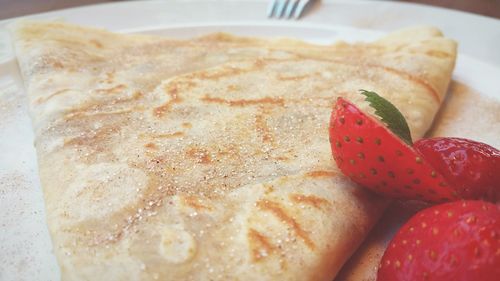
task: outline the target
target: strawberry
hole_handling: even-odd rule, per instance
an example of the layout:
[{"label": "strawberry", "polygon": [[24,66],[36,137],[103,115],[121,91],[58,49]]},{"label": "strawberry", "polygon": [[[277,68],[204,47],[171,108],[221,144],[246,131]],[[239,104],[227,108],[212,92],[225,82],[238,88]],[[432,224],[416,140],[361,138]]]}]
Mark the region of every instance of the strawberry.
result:
[{"label": "strawberry", "polygon": [[425,160],[431,164],[439,173],[445,177],[447,181],[457,192],[462,198],[471,199],[478,199],[482,198],[494,202],[500,199],[500,151],[486,144],[459,138],[433,138],[429,139],[423,139],[415,142],[414,148],[421,153]]},{"label": "strawberry", "polygon": [[411,138],[407,124],[400,112],[391,104],[374,93],[365,91],[363,93],[372,104],[377,103],[377,113],[382,117],[382,121],[392,120],[388,128],[378,120],[365,114],[353,104],[343,98],[339,98],[332,113],[330,123],[330,140],[333,157],[341,171],[353,181],[374,191],[395,198],[414,199],[418,198],[432,202],[448,201],[456,199],[456,194],[453,189],[449,187],[448,182],[416,151],[410,146]]},{"label": "strawberry", "polygon": [[423,280],[430,281],[491,281],[499,280],[500,272],[500,206],[482,201],[455,201],[455,202],[438,205],[421,211],[411,218],[396,234],[390,243],[383,256],[379,267],[377,281]]}]

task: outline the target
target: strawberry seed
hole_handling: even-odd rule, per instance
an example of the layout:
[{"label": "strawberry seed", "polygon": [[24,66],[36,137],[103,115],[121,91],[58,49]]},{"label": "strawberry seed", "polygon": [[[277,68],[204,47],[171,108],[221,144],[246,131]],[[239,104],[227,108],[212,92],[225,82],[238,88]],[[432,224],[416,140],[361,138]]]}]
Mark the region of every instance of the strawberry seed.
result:
[{"label": "strawberry seed", "polygon": [[437,259],[437,255],[435,251],[431,250],[429,252],[429,257],[432,261],[436,261]]},{"label": "strawberry seed", "polygon": [[476,218],[475,216],[471,216],[466,219],[466,223],[471,224],[476,222]]}]

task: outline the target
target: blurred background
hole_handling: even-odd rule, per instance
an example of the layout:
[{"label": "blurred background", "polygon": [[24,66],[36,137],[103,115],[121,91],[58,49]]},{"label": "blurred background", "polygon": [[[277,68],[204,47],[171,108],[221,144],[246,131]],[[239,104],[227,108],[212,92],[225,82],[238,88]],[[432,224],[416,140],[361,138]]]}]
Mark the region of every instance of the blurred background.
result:
[{"label": "blurred background", "polygon": [[[67,8],[101,3],[110,2],[120,2],[117,0],[0,0],[0,20],[15,17],[36,13],[38,13]],[[500,0],[399,0],[399,2],[406,2],[423,4],[441,7],[468,12],[495,18],[500,19]],[[375,1],[384,1],[382,0],[372,0]]]}]

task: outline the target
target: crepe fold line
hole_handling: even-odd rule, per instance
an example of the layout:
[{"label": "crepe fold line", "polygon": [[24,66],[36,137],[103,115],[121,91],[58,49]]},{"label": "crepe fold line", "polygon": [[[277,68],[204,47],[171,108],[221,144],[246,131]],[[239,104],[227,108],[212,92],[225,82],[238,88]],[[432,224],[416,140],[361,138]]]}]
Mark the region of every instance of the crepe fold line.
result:
[{"label": "crepe fold line", "polygon": [[399,32],[372,43],[318,46],[290,39],[268,40],[217,34],[186,40],[178,40],[142,35],[125,35],[58,22],[19,22],[13,29],[16,53],[28,93],[48,223],[63,280],[332,280],[343,264],[364,239],[387,205],[386,201],[356,186],[340,174],[331,158],[328,137],[328,122],[332,106],[337,96],[347,97],[364,109],[370,110],[357,91],[363,89],[376,91],[399,107],[408,120],[413,136],[419,138],[428,129],[443,99],[454,65],[456,53],[455,42],[445,38],[434,28],[424,27]]}]

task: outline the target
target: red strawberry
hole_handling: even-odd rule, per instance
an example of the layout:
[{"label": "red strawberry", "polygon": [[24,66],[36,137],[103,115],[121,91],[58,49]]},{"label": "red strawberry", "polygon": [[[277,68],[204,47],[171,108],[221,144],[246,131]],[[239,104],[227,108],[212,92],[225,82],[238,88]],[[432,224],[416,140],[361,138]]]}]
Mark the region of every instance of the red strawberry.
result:
[{"label": "red strawberry", "polygon": [[442,204],[421,211],[411,218],[398,232],[390,243],[384,254],[380,264],[377,280],[382,281],[422,280],[431,281],[492,281],[499,280],[500,274],[500,206],[481,201],[457,201],[450,203]]},{"label": "red strawberry", "polygon": [[422,156],[393,133],[377,120],[365,114],[354,105],[346,100],[339,98],[332,113],[330,123],[330,140],[333,157],[341,171],[355,182],[379,193],[397,198],[413,199],[418,198],[433,202],[451,200],[456,198],[454,190],[449,187],[446,180],[430,165],[424,160]]},{"label": "red strawberry", "polygon": [[439,173],[445,177],[447,181],[457,192],[462,198],[471,199],[478,199],[483,198],[495,202],[500,199],[500,151],[486,144],[459,138],[433,138],[429,139],[423,139],[415,142],[414,148],[421,153],[425,160],[431,164]]}]

